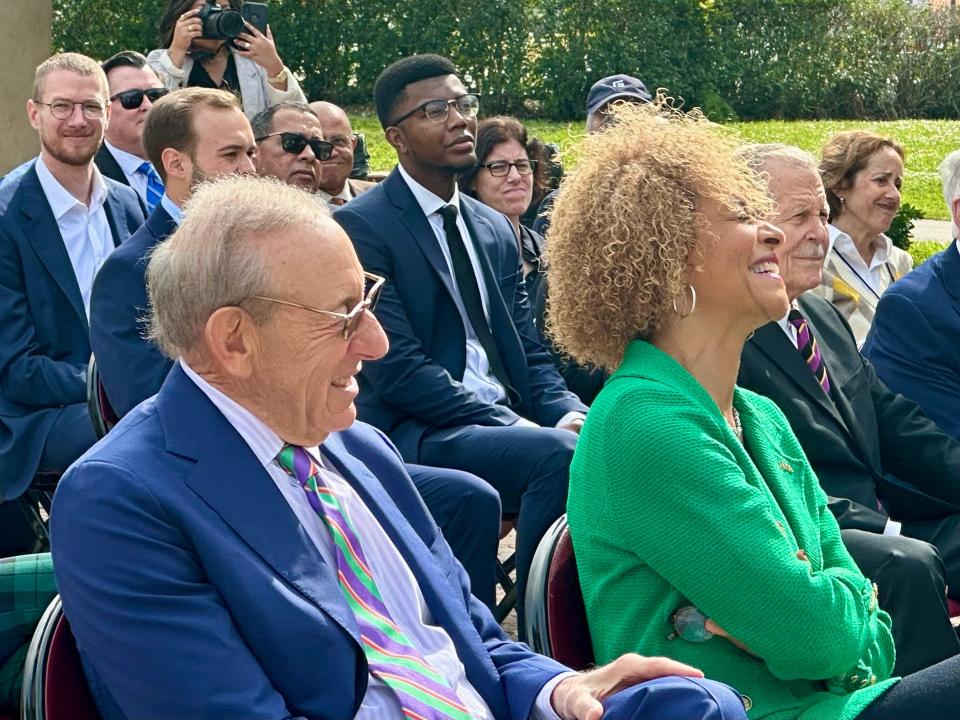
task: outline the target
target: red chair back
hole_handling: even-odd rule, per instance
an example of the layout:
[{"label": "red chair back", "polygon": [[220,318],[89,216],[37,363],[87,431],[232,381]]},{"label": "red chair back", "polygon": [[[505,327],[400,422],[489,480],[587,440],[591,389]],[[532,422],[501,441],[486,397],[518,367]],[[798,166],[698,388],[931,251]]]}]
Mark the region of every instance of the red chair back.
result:
[{"label": "red chair back", "polygon": [[578,670],[594,665],[594,657],[580,583],[569,530],[565,525],[557,541],[549,569],[547,584],[547,629],[554,658],[565,665]]},{"label": "red chair back", "polygon": [[68,622],[63,614],[60,599],[58,595],[51,603],[38,624],[26,656],[22,698],[22,720],[100,720],[100,716],[88,687],[75,641]]}]

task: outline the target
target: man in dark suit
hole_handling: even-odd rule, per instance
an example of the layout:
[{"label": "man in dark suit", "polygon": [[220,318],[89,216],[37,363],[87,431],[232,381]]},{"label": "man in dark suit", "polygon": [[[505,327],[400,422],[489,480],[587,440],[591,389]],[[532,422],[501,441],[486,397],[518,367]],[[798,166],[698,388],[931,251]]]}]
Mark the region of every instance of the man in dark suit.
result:
[{"label": "man in dark suit", "polygon": [[477,161],[474,145],[478,99],[467,92],[448,60],[432,54],[401,59],[383,71],[375,86],[376,109],[386,137],[399,156],[399,167],[382,183],[337,210],[333,217],[346,229],[365,268],[388,278],[381,299],[380,317],[392,346],[385,358],[366,367],[361,377],[363,392],[359,403],[361,417],[387,433],[407,461],[462,469],[482,477],[499,491],[505,513],[519,512],[517,528],[517,570],[520,600],[536,545],[551,523],[564,511],[568,482],[568,469],[586,407],[566,389],[533,325],[513,230],[505,216],[457,192],[457,174]]},{"label": "man in dark suit", "polygon": [[333,144],[333,151],[329,159],[318,163],[317,193],[333,208],[342,205],[371,188],[375,187],[376,183],[349,178],[354,166],[357,137],[354,133],[349,118],[344,110],[335,104],[323,101],[309,103],[320,123],[324,139]]},{"label": "man in dark suit", "polygon": [[32,126],[38,130],[42,153],[26,169],[8,177],[0,187],[0,338],[0,502],[20,496],[37,472],[60,473],[96,440],[86,404],[86,372],[90,351],[88,336],[88,308],[94,275],[107,256],[144,221],[134,192],[100,175],[92,162],[109,116],[107,82],[97,62],[74,52],[51,57],[38,67],[27,111]]},{"label": "man in dark suit", "polygon": [[[162,172],[167,192],[145,224],[105,262],[95,280],[91,304],[90,337],[102,384],[113,410],[121,417],[159,390],[173,363],[145,338],[142,320],[148,314],[146,267],[151,251],[173,233],[183,218],[182,209],[197,183],[230,174],[255,174],[254,158],[256,147],[254,133],[235,95],[221,90],[188,87],[160,100],[149,115],[144,132],[144,145],[150,158]],[[500,502],[494,491],[477,478],[460,471],[412,466],[407,469],[462,564],[466,567],[477,596],[491,607],[495,601],[495,560],[500,524]],[[303,107],[291,108],[280,105],[278,127],[293,129],[291,123],[304,116]],[[304,165],[298,161],[292,166],[269,162],[270,174],[289,180],[295,174],[288,171]],[[313,180],[305,188],[313,192]],[[245,212],[240,206],[233,206],[237,212]],[[261,121],[273,123],[273,116]]]},{"label": "man in dark suit", "polygon": [[136,190],[143,211],[147,216],[156,207],[163,193],[163,183],[154,165],[148,159],[142,143],[143,130],[146,118],[154,102],[169,92],[148,64],[145,55],[132,51],[120,51],[101,64],[109,84],[111,115],[103,143],[95,156],[95,163],[103,175]]},{"label": "man in dark suit", "polygon": [[951,218],[954,243],[887,289],[878,304],[874,322],[863,348],[863,354],[871,361],[882,380],[892,389],[917,402],[928,416],[950,435],[960,439],[960,244],[957,240],[960,235],[960,150],[950,153],[940,167],[940,177]]},{"label": "man in dark suit", "polygon": [[859,353],[849,326],[831,304],[805,291],[818,286],[827,246],[826,197],[813,159],[798,149],[780,145],[760,145],[746,150],[752,166],[769,177],[769,193],[777,204],[776,215],[769,219],[784,230],[786,240],[777,251],[782,275],[793,307],[788,317],[759,329],[744,347],[738,384],[772,398],[786,414],[825,490],[834,499],[829,503],[842,529],[843,541],[865,574],[879,584],[881,605],[894,617],[899,672],[909,673],[957,653],[960,649],[946,613],[942,562],[925,540],[938,548],[946,563],[946,576],[954,592],[960,589],[960,482],[960,444],[938,429],[913,402],[889,390]]},{"label": "man in dark suit", "polygon": [[579,675],[507,638],[469,590],[463,573],[406,475],[401,459],[382,433],[355,420],[356,376],[363,363],[376,361],[387,349],[386,337],[371,310],[383,280],[364,273],[345,233],[322,212],[319,198],[273,180],[235,176],[198,188],[178,232],[155,250],[148,267],[152,338],[177,362],[157,396],[140,405],[63,478],[53,503],[53,550],[58,585],[101,718],[322,718],[334,720],[597,718],[607,696],[607,719],[745,718],[740,698],[727,687],[700,679],[696,670],[670,660],[628,656],[593,672]]},{"label": "man in dark suit", "polygon": [[203,88],[187,88],[160,99],[147,118],[144,131],[144,148],[166,185],[166,192],[143,226],[104,263],[95,280],[91,299],[90,342],[98,365],[101,381],[112,409],[121,417],[158,390],[173,364],[155,346],[144,340],[142,320],[147,315],[146,266],[150,252],[174,232],[182,217],[182,209],[196,184],[229,173],[255,173],[253,158],[257,150],[251,128],[236,96],[226,91]]}]

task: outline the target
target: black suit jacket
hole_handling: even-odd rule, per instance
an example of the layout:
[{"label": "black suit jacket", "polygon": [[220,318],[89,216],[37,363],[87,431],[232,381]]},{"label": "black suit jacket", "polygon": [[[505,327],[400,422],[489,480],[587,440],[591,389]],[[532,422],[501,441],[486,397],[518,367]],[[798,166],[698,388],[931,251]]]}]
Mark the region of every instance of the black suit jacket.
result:
[{"label": "black suit jacket", "polygon": [[[95,163],[102,175],[124,185],[130,187],[128,179],[120,166],[104,142],[102,143],[94,158]],[[146,204],[137,192],[137,198],[142,210],[143,214],[147,214]]]},{"label": "black suit jacket", "polygon": [[878,497],[896,520],[904,521],[935,518],[960,511],[960,443],[939,429],[913,401],[895,393],[880,381],[870,363],[859,354],[851,329],[832,304],[808,293],[800,298],[799,305],[819,346],[830,377],[832,398],[823,393],[803,359],[776,322],[759,329],[743,350],[738,384],[772,398],[786,414],[826,492],[836,499],[830,505],[841,527],[882,532],[888,516],[877,507]]}]

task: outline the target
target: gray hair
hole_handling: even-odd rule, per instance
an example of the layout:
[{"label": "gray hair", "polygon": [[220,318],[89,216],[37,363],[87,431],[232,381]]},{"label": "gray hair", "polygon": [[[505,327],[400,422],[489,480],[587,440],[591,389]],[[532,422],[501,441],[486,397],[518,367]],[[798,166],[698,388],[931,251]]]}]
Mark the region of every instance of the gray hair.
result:
[{"label": "gray hair", "polygon": [[[211,314],[221,307],[239,305],[252,296],[271,294],[267,260],[270,237],[292,228],[316,225],[330,214],[320,198],[275,179],[236,175],[198,185],[184,209],[184,220],[172,237],[157,247],[151,255],[147,272],[150,311],[148,337],[171,359],[191,354],[199,348],[204,326]],[[271,307],[265,303],[246,308],[258,324],[269,318]]]},{"label": "gray hair", "polygon": [[960,150],[956,150],[947,155],[938,168],[944,198],[949,208],[954,199],[960,196]]},{"label": "gray hair", "polygon": [[746,162],[749,167],[755,171],[761,171],[772,162],[780,162],[796,168],[807,170],[819,175],[818,163],[812,154],[798,147],[781,143],[751,143],[738,148],[737,155]]}]

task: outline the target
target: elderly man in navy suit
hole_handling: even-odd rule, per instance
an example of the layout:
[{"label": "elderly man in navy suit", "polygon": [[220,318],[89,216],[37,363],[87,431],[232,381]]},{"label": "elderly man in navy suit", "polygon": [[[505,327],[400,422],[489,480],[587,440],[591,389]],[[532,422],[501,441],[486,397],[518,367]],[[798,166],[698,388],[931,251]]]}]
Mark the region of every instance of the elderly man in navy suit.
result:
[{"label": "elderly man in navy suit", "polygon": [[470,595],[464,574],[416,492],[394,447],[381,432],[356,420],[357,373],[387,352],[387,338],[372,311],[385,279],[364,272],[344,232],[324,213],[320,198],[274,180],[236,176],[199,187],[177,232],[155,250],[148,267],[152,337],[176,363],[158,395],[134,409],[63,477],[54,500],[52,537],[57,581],[95,701],[104,720],[143,718],[398,720],[402,718],[511,720],[657,718],[745,718],[740,697],[725,686],[705,680],[693,668],[662,658],[624,657],[605,667],[580,675],[506,638],[484,606]]},{"label": "elderly man in navy suit", "polygon": [[38,132],[41,148],[40,157],[8,176],[0,186],[0,428],[0,502],[21,495],[37,472],[60,473],[96,440],[86,404],[86,372],[90,351],[88,336],[89,301],[95,274],[108,255],[144,221],[135,191],[102,177],[93,162],[109,117],[107,81],[100,66],[90,58],[73,52],[52,56],[37,68],[32,96],[27,102],[28,120]]},{"label": "elderly man in navy suit", "polygon": [[915,401],[947,433],[960,439],[960,301],[960,171],[960,149],[949,154],[939,168],[943,192],[951,218],[954,241],[948,247],[889,288],[878,304],[873,325],[862,352],[873,364],[880,378],[892,389]]},{"label": "elderly man in navy suit", "polygon": [[375,84],[376,109],[386,137],[399,156],[399,167],[382,183],[337,210],[334,217],[348,233],[365,268],[389,278],[381,299],[380,318],[392,346],[384,359],[363,370],[360,417],[386,432],[407,461],[463,469],[479,476],[498,489],[505,513],[517,513],[517,570],[520,600],[537,542],[565,508],[569,464],[587,408],[565,386],[534,328],[513,228],[503,215],[457,192],[456,175],[476,162],[477,97],[468,93],[448,59],[433,55],[420,55],[401,59],[385,69]]}]

